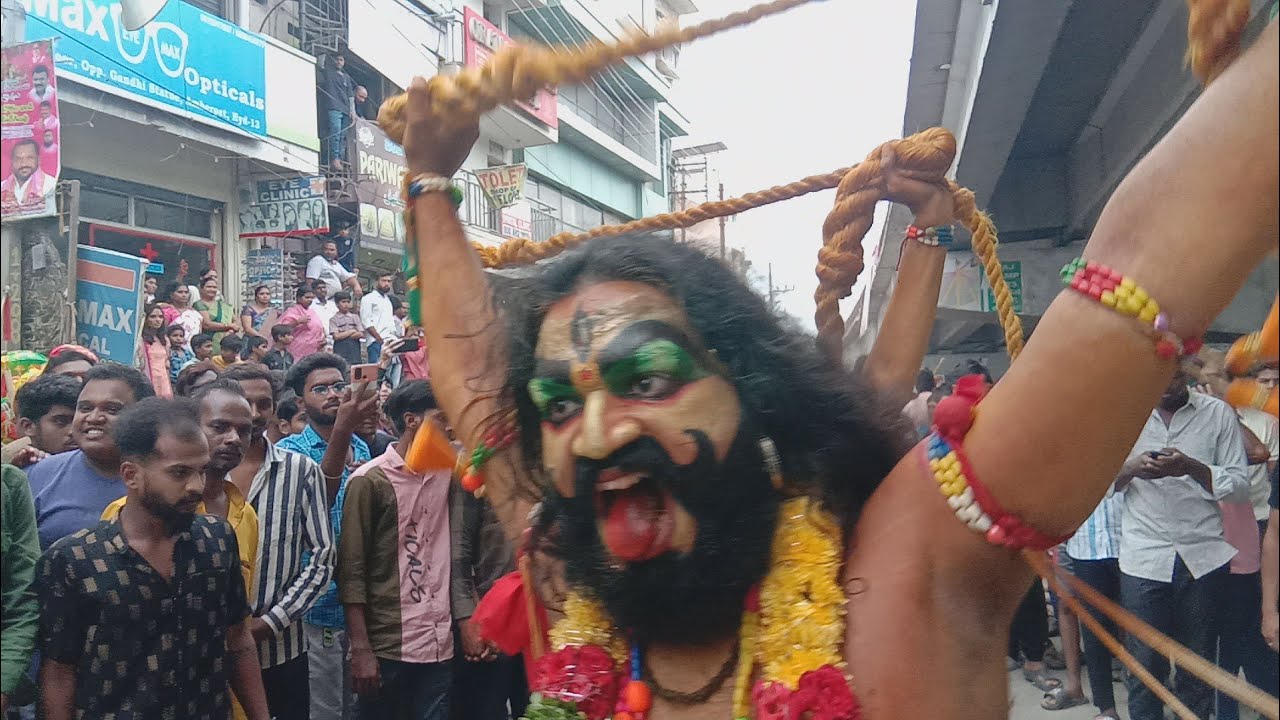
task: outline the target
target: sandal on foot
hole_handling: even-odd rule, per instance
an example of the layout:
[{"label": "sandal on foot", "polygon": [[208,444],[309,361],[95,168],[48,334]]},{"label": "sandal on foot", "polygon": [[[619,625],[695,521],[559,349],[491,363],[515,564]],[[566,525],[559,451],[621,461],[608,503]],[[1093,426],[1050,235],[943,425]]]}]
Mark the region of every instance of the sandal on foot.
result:
[{"label": "sandal on foot", "polygon": [[1053,711],[1062,710],[1086,704],[1090,701],[1083,695],[1069,695],[1065,687],[1057,687],[1045,693],[1041,703],[1041,707],[1046,710]]},{"label": "sandal on foot", "polygon": [[1043,692],[1047,693],[1061,687],[1061,681],[1046,674],[1043,670],[1039,671],[1032,671],[1023,669],[1023,678]]}]

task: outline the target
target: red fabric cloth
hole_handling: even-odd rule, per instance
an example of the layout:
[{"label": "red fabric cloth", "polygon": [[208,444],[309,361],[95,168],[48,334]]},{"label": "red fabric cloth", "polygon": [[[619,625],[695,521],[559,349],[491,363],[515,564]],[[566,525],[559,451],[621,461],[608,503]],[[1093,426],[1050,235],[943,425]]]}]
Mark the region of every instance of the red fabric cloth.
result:
[{"label": "red fabric cloth", "polygon": [[[498,580],[479,602],[470,620],[478,626],[481,637],[495,644],[502,653],[509,655],[523,654],[527,678],[532,682],[533,678],[532,636],[529,622],[525,588],[519,571],[508,574]],[[542,630],[544,647],[546,646],[548,625],[545,608],[535,594],[534,600],[538,617],[538,625]]]}]

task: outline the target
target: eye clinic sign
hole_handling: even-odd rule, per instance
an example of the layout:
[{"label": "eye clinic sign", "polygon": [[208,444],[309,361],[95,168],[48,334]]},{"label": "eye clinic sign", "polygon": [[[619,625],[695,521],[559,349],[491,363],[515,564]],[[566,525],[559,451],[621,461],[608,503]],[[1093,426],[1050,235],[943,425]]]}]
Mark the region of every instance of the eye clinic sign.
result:
[{"label": "eye clinic sign", "polygon": [[267,136],[265,40],[226,21],[178,0],[170,0],[152,21],[138,31],[126,31],[122,25],[120,0],[22,0],[26,13],[26,35],[28,40],[60,38],[55,50],[58,75],[102,90],[163,108],[185,111],[198,118],[263,137]]},{"label": "eye clinic sign", "polygon": [[287,236],[304,236],[328,233],[328,214],[325,200],[326,182],[324,176],[301,176],[293,178],[261,180],[241,185],[238,192],[241,210],[239,215],[240,237]]}]

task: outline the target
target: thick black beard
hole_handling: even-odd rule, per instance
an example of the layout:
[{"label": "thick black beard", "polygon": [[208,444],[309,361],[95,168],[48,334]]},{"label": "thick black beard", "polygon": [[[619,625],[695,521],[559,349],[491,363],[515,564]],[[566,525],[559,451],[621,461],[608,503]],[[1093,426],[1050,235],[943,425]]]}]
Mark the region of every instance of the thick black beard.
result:
[{"label": "thick black beard", "polygon": [[[554,514],[569,583],[600,600],[618,627],[634,632],[641,641],[698,645],[736,633],[747,591],[761,580],[768,571],[780,497],[773,489],[753,434],[740,430],[723,463],[717,463],[709,438],[699,431],[687,430],[700,449],[697,457],[689,466],[678,466],[653,438],[641,438],[600,462],[578,458],[575,497],[566,498],[551,490],[546,497],[543,510]],[[606,549],[598,531],[595,486],[600,471],[613,467],[645,471],[694,517],[698,527],[694,548],[686,554],[671,552],[648,561],[619,566]]]},{"label": "thick black beard", "polygon": [[166,529],[168,535],[172,536],[189,529],[193,523],[196,512],[181,511],[176,507],[165,502],[159,494],[149,491],[144,491],[141,497],[141,506],[151,514],[159,519]]},{"label": "thick black beard", "polygon": [[309,421],[313,424],[318,426],[329,427],[333,426],[336,422],[336,413],[333,415],[326,415],[319,412],[314,413],[307,407],[306,412]]}]

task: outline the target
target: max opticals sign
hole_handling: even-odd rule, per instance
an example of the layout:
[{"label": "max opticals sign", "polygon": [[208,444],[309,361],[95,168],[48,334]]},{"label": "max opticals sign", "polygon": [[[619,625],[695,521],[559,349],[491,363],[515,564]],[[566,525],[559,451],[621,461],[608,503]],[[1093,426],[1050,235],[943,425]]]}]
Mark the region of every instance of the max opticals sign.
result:
[{"label": "max opticals sign", "polygon": [[[481,67],[505,44],[512,41],[509,37],[468,6],[464,11],[464,23],[466,30],[464,37],[464,64],[468,67]],[[553,129],[558,128],[558,110],[556,92],[542,87],[530,102],[516,101],[514,104],[535,119]]]},{"label": "max opticals sign", "polygon": [[147,259],[81,244],[77,249],[76,287],[77,309],[76,341],[105,359],[131,364],[140,341],[140,328],[138,322],[143,299],[142,285]]},{"label": "max opticals sign", "polygon": [[178,0],[169,0],[152,21],[136,32],[123,29],[120,0],[22,0],[27,13],[26,36],[30,40],[58,37],[56,60],[58,74],[102,90],[164,108],[172,108],[258,136],[267,136],[265,40],[226,21]]}]

